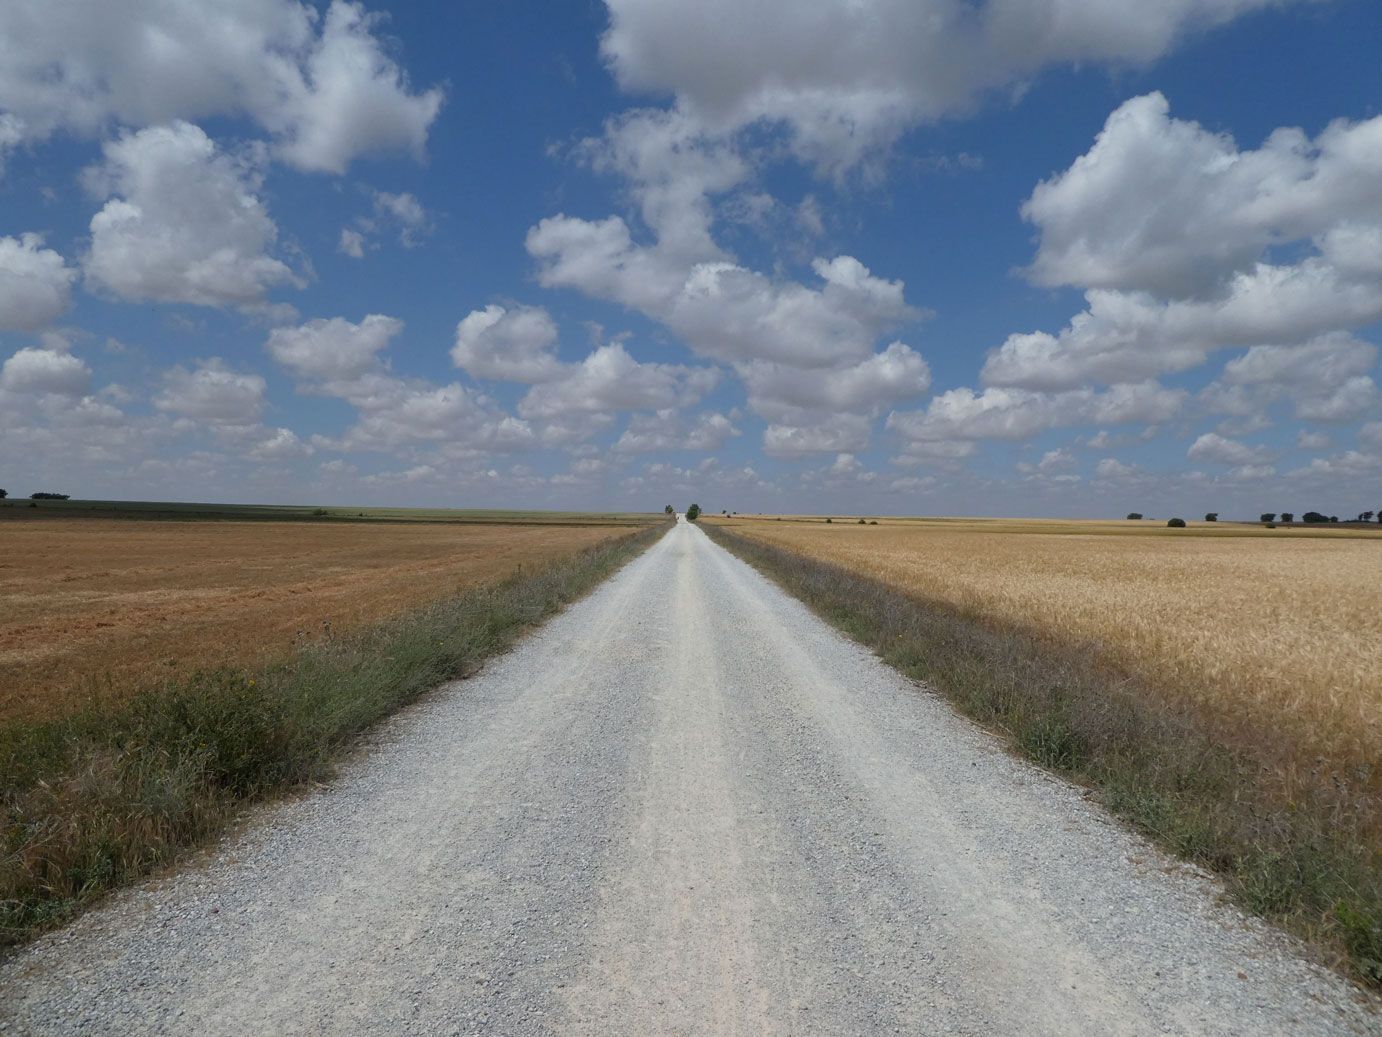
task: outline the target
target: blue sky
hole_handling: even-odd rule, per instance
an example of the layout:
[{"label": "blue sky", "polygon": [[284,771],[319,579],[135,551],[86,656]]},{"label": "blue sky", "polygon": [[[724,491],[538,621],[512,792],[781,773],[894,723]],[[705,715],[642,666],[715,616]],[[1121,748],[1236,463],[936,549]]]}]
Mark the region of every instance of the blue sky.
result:
[{"label": "blue sky", "polygon": [[1322,510],[1345,515],[1382,506],[1382,408],[1375,383],[1382,302],[1382,121],[1375,56],[1382,10],[1362,0],[986,0],[894,0],[456,5],[138,0],[115,13],[93,0],[17,0],[0,29],[0,487],[100,497],[419,505],[650,509],[697,500],[710,510],[1091,515]]}]

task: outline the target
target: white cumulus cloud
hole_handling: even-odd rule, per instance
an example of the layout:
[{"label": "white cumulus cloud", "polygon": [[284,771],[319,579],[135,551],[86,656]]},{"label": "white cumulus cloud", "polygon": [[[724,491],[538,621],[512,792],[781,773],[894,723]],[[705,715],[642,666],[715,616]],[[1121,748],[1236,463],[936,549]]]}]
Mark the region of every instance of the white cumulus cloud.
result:
[{"label": "white cumulus cloud", "polygon": [[343,318],[315,319],[299,326],[277,328],[270,332],[266,345],[268,352],[279,362],[301,377],[323,381],[337,381],[354,379],[376,368],[379,355],[404,328],[402,320],[379,314],[369,314],[357,325]]},{"label": "white cumulus cloud", "polygon": [[258,374],[235,372],[217,357],[197,364],[192,370],[177,365],[165,373],[163,389],[153,402],[159,410],[213,425],[234,427],[252,425],[257,422],[263,407],[266,389],[266,380]]},{"label": "white cumulus cloud", "polygon": [[560,376],[564,368],[555,354],[558,331],[555,323],[545,309],[538,307],[507,307],[490,305],[481,310],[472,311],[458,323],[451,357],[456,365],[476,377],[530,383],[547,381]]},{"label": "white cumulus cloud", "polygon": [[0,330],[15,331],[34,331],[47,325],[67,310],[70,303],[71,286],[77,274],[57,251],[43,247],[43,237],[29,232],[17,238],[10,236],[0,237]]},{"label": "white cumulus cloud", "polygon": [[[1062,173],[1036,187],[1022,213],[1040,229],[1040,246],[1028,273],[1041,283],[1085,288],[1087,307],[1058,334],[1015,334],[988,357],[981,376],[986,385],[1056,390],[1085,383],[1136,380],[1198,366],[1214,349],[1263,345],[1298,346],[1332,332],[1360,328],[1382,317],[1382,214],[1382,117],[1360,122],[1336,121],[1313,140],[1297,129],[1278,128],[1258,150],[1241,150],[1231,138],[1171,117],[1168,102],[1160,93],[1132,99],[1113,112],[1092,148]],[[1290,245],[1290,260],[1278,253]]]},{"label": "white cumulus cloud", "polygon": [[667,364],[638,362],[619,344],[609,344],[598,348],[579,364],[567,366],[559,379],[533,386],[518,404],[519,415],[532,419],[562,419],[583,414],[599,414],[613,411],[654,410],[683,406],[693,403],[712,388],[719,378],[716,369]]},{"label": "white cumulus cloud", "polygon": [[1192,460],[1239,466],[1258,465],[1272,458],[1273,454],[1268,448],[1251,446],[1215,433],[1206,433],[1197,438],[1187,450],[1187,457]]},{"label": "white cumulus cloud", "polygon": [[0,388],[15,393],[44,393],[82,397],[89,391],[91,371],[85,362],[67,352],[51,349],[30,347],[21,349],[8,358],[0,370]]},{"label": "white cumulus cloud", "polygon": [[105,161],[87,179],[113,198],[91,219],[91,244],[82,264],[89,285],[129,301],[149,300],[213,306],[261,304],[271,287],[298,282],[290,267],[270,254],[278,230],[258,196],[259,175],[252,160],[221,152],[199,127],[181,122],[124,135],[104,145]]},{"label": "white cumulus cloud", "polygon": [[0,23],[0,115],[11,139],[40,140],[59,130],[95,136],[113,123],[137,128],[173,121],[245,115],[272,135],[276,154],[299,169],[340,173],[358,156],[382,152],[421,154],[444,97],[438,88],[415,92],[378,33],[381,18],[356,3],[332,0],[323,17],[314,6],[294,0],[244,0],[185,3],[174,0],[131,0],[116,5],[99,0],[11,0]]},{"label": "white cumulus cloud", "polygon": [[724,134],[759,121],[785,125],[796,153],[829,173],[838,173],[879,152],[914,125],[966,110],[986,91],[1024,81],[1049,66],[1073,63],[1146,63],[1166,54],[1184,35],[1219,24],[1278,0],[1014,0],[768,0],[750,4],[729,0],[671,4],[655,0],[607,0],[611,25],[602,40],[602,52],[625,90],[675,96],[678,108]]}]

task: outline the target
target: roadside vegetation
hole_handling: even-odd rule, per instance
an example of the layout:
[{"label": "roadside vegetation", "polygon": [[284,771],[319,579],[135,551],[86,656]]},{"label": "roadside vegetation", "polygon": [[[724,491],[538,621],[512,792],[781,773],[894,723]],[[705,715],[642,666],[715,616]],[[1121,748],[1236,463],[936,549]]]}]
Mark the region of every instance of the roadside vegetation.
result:
[{"label": "roadside vegetation", "polygon": [[470,675],[487,658],[508,648],[522,633],[584,594],[663,534],[667,526],[660,521],[558,558],[385,621],[312,641],[280,663],[257,669],[222,667],[172,681],[120,700],[97,701],[51,720],[11,720],[0,728],[0,945],[16,942],[67,917],[104,892],[148,873],[225,829],[244,805],[330,774],[331,761],[353,737],[396,708],[446,681]]},{"label": "roadside vegetation", "polygon": [[1357,977],[1382,985],[1382,660],[1380,539],[1325,535],[1284,545],[1235,536],[1220,522],[1211,538],[1158,528],[1147,537],[1099,536],[1093,524],[1003,524],[885,521],[881,526],[761,520],[705,522],[710,536],[761,569],[888,663],[937,689],[968,715],[1007,736],[1022,753],[1089,786],[1095,798],[1166,848],[1221,875],[1237,901],[1314,942]]}]

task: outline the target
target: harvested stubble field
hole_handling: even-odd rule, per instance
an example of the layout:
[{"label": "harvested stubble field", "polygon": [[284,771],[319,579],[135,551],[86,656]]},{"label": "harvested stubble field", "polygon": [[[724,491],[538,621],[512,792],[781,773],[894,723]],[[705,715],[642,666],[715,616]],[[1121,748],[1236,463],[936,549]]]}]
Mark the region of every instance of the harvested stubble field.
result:
[{"label": "harvested stubble field", "polygon": [[630,532],[629,524],[586,525],[581,515],[566,523],[518,523],[242,521],[87,518],[73,506],[61,513],[7,507],[0,523],[0,720],[51,717],[98,695],[117,698],[163,680],[225,665],[256,669],[325,634],[343,632],[551,561]]},{"label": "harvested stubble field", "polygon": [[962,711],[1006,734],[1018,750],[1089,785],[1101,801],[1166,847],[1221,874],[1238,901],[1307,937],[1355,974],[1382,985],[1382,532],[1361,528],[1279,528],[1218,522],[1173,531],[1158,523],[880,519],[878,526],[847,519],[759,516],[706,520],[711,535],[769,573],[888,662],[946,694]]}]

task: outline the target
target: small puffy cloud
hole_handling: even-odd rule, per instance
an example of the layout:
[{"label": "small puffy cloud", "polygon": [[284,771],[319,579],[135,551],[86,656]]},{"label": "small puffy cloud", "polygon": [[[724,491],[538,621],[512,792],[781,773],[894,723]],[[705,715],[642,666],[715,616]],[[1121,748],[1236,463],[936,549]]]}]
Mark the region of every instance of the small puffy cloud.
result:
[{"label": "small puffy cloud", "polygon": [[451,355],[454,364],[476,377],[531,383],[543,382],[559,377],[564,368],[554,353],[559,330],[545,309],[538,307],[506,307],[489,304],[485,309],[472,311],[458,323]]},{"label": "small puffy cloud", "polygon": [[1076,462],[1074,457],[1069,450],[1061,448],[1046,452],[1036,466],[1042,473],[1060,471],[1073,466]]},{"label": "small puffy cloud", "polygon": [[805,367],[824,367],[868,359],[880,334],[924,315],[905,302],[902,282],[878,278],[853,256],[813,260],[812,269],[823,283],[819,289],[792,282],[777,283],[760,274],[730,263],[708,263],[695,266],[666,314],[666,323],[700,354],[722,360],[769,360]]},{"label": "small puffy cloud", "polygon": [[1052,428],[1090,424],[1161,423],[1179,413],[1187,394],[1149,382],[1114,386],[1103,392],[1084,389],[1044,394],[1020,389],[988,388],[977,394],[970,388],[953,389],[934,398],[924,412],[895,412],[889,416],[888,426],[910,441],[945,441],[972,439],[1022,440]]},{"label": "small puffy cloud", "polygon": [[1368,413],[1376,403],[1378,391],[1369,373],[1377,363],[1377,347],[1341,332],[1322,336],[1300,346],[1255,346],[1226,364],[1220,381],[1205,390],[1225,412],[1247,415],[1259,412],[1265,405],[1278,398],[1293,399],[1296,417],[1309,421],[1340,422],[1354,420]]},{"label": "small puffy cloud", "polygon": [[0,371],[0,388],[14,393],[33,394],[52,394],[81,397],[89,391],[91,376],[90,368],[82,361],[69,353],[51,349],[30,347],[21,349],[7,359]]},{"label": "small puffy cloud", "polygon": [[263,406],[266,389],[265,379],[257,374],[241,373],[229,369],[221,359],[215,358],[203,362],[191,370],[178,366],[165,373],[163,389],[153,402],[159,410],[209,424],[223,426],[245,426],[257,423]]},{"label": "small puffy cloud", "polygon": [[1345,334],[1335,334],[1321,337],[1299,347],[1255,346],[1225,365],[1223,381],[1231,385],[1265,385],[1298,386],[1304,384],[1318,388],[1333,388],[1356,376],[1368,373],[1376,364],[1378,351],[1375,346]]},{"label": "small puffy cloud", "polygon": [[378,314],[369,314],[357,325],[343,318],[316,319],[299,326],[274,329],[268,336],[266,348],[275,359],[301,377],[323,381],[352,380],[376,368],[379,355],[404,328],[402,320]]},{"label": "small puffy cloud", "polygon": [[773,423],[766,427],[763,438],[763,449],[769,456],[791,459],[813,454],[836,453],[851,453],[862,450],[868,446],[871,422],[866,416],[844,413],[823,416],[807,425]]},{"label": "small puffy cloud", "polygon": [[0,331],[34,331],[50,323],[64,312],[70,304],[70,288],[77,274],[57,251],[43,247],[43,237],[30,233],[17,237],[0,237]]},{"label": "small puffy cloud", "polygon": [[273,117],[281,124],[282,141],[279,149],[285,160],[301,169],[343,173],[354,158],[361,155],[403,151],[421,159],[425,151],[429,127],[441,108],[443,94],[436,87],[421,94],[410,93],[405,75],[371,33],[380,17],[368,14],[361,5],[332,0],[318,40],[305,57],[302,76]]},{"label": "small puffy cloud", "polygon": [[400,243],[407,247],[415,247],[429,231],[431,223],[428,213],[415,196],[406,192],[396,194],[379,191],[375,193],[376,211],[385,217],[398,228]]},{"label": "small puffy cloud", "polygon": [[1348,379],[1342,384],[1326,394],[1298,399],[1295,406],[1296,417],[1311,421],[1341,423],[1355,420],[1374,411],[1378,400],[1377,388],[1372,378],[1367,376],[1357,376]]},{"label": "small puffy cloud", "polygon": [[263,0],[207,6],[139,0],[113,5],[100,0],[70,0],[58,6],[44,0],[15,0],[0,26],[0,117],[6,142],[43,139],[59,129],[94,136],[114,121],[135,127],[218,116],[246,115],[273,135],[276,154],[299,169],[340,173],[359,155],[403,151],[420,157],[443,98],[439,88],[413,93],[404,73],[375,33],[381,19],[356,3],[333,0],[323,18],[313,6],[293,0]]},{"label": "small puffy cloud", "polygon": [[1351,450],[1325,458],[1320,457],[1314,458],[1305,466],[1287,473],[1292,477],[1309,479],[1321,477],[1354,479],[1363,478],[1375,479],[1378,473],[1382,471],[1382,454],[1375,451],[1363,452],[1355,450]]},{"label": "small puffy cloud", "polygon": [[265,430],[248,449],[245,454],[248,459],[269,462],[289,460],[309,456],[313,451],[313,447],[303,442],[291,429],[279,428]]},{"label": "small puffy cloud", "polygon": [[355,450],[397,451],[418,444],[431,444],[455,457],[475,457],[487,452],[518,450],[535,444],[536,437],[527,422],[502,413],[489,398],[458,383],[440,385],[421,379],[396,377],[376,366],[352,379],[328,381],[316,388],[318,392],[344,400],[356,410],[357,420],[340,439],[313,436],[313,445],[320,449],[344,451]]},{"label": "small puffy cloud", "polygon": [[890,491],[901,493],[916,493],[928,491],[936,487],[940,481],[934,476],[905,476],[896,478],[889,483],[888,487]]},{"label": "small puffy cloud", "polygon": [[91,246],[82,263],[89,285],[128,301],[152,300],[212,306],[261,304],[268,289],[298,280],[284,263],[268,254],[278,231],[257,195],[260,177],[251,160],[222,153],[200,128],[182,121],[122,136],[104,145],[105,163],[88,176],[91,184],[114,196],[91,220]]},{"label": "small puffy cloud", "polygon": [[632,415],[626,429],[613,448],[619,453],[642,453],[671,450],[716,451],[730,439],[741,434],[729,417],[717,412],[707,412],[699,415],[689,424],[674,410],[669,409],[648,415]]},{"label": "small puffy cloud", "polygon": [[978,450],[976,442],[972,440],[953,439],[955,440],[912,440],[905,442],[903,451],[895,458],[895,463],[904,465],[923,464],[936,464],[948,467],[954,467],[956,463],[973,456]]},{"label": "small puffy cloud", "polygon": [[854,365],[828,369],[828,373],[767,361],[751,361],[737,366],[755,409],[770,415],[775,408],[785,406],[832,411],[869,412],[923,395],[929,390],[931,382],[929,366],[921,356],[901,342],[894,342],[885,349]]},{"label": "small puffy cloud", "polygon": [[1139,469],[1134,465],[1126,464],[1114,458],[1106,458],[1099,461],[1095,469],[1096,478],[1107,480],[1117,480],[1133,478],[1139,474]]},{"label": "small puffy cloud", "polygon": [[3,176],[5,164],[10,152],[22,143],[25,135],[23,122],[9,112],[0,112],[0,176]]},{"label": "small puffy cloud", "polygon": [[1332,441],[1327,434],[1317,431],[1302,429],[1297,432],[1296,444],[1299,449],[1306,450],[1321,450],[1326,449],[1332,445]]},{"label": "small puffy cloud", "polygon": [[348,228],[341,228],[338,244],[338,251],[347,256],[358,259],[363,258],[364,254],[365,238],[361,232]]},{"label": "small puffy cloud", "polygon": [[[628,179],[644,222],[657,236],[659,253],[682,264],[726,258],[709,234],[712,215],[708,197],[732,190],[748,175],[749,165],[733,147],[706,134],[700,121],[677,108],[669,110],[637,109],[608,120],[602,137],[585,139],[576,152],[598,171],[616,173]],[[750,202],[749,211],[763,207]]]},{"label": "small puffy cloud", "polygon": [[532,419],[562,419],[575,415],[630,410],[657,410],[688,405],[711,389],[719,378],[715,369],[653,363],[639,363],[619,344],[609,344],[598,348],[579,364],[566,366],[560,378],[533,386],[518,404],[519,415]]},{"label": "small puffy cloud", "polygon": [[1272,458],[1272,451],[1264,447],[1253,447],[1222,436],[1216,433],[1206,433],[1197,438],[1187,450],[1187,458],[1197,461],[1239,466],[1260,464]]},{"label": "small puffy cloud", "polygon": [[365,252],[378,247],[373,239],[376,235],[390,230],[396,232],[400,244],[407,248],[416,247],[432,230],[431,216],[416,197],[409,192],[395,193],[373,191],[373,214],[356,217],[352,225],[341,229],[338,244],[338,251],[352,258],[363,258]]},{"label": "small puffy cloud", "polygon": [[1062,448],[1047,451],[1036,464],[1024,462],[1017,463],[1017,469],[1024,473],[1036,475],[1055,475],[1075,465],[1076,461],[1073,454],[1068,450]]}]

